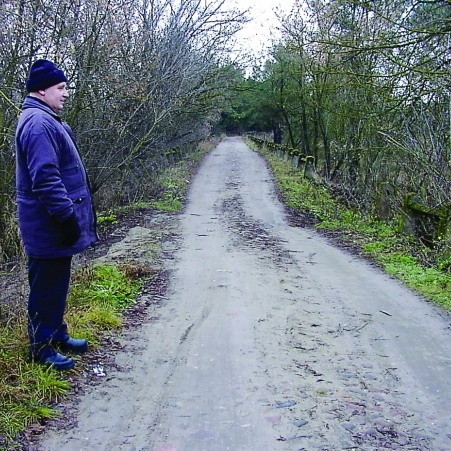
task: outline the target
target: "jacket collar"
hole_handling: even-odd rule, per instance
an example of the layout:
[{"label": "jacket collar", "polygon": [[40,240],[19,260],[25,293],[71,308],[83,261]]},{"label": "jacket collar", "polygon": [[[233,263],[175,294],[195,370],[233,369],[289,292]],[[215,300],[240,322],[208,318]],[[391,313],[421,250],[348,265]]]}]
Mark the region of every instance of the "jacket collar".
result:
[{"label": "jacket collar", "polygon": [[61,119],[58,114],[53,111],[46,103],[35,97],[29,96],[29,95],[25,97],[23,104],[23,109],[36,108],[40,109],[40,110],[44,111],[52,116],[60,122],[62,122]]}]

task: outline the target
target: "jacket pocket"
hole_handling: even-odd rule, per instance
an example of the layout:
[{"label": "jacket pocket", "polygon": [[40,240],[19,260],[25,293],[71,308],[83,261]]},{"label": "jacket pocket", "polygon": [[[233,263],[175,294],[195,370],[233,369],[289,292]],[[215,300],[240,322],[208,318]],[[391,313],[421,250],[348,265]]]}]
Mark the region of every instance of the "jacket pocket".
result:
[{"label": "jacket pocket", "polygon": [[71,193],[79,189],[84,186],[84,177],[82,167],[78,164],[74,164],[60,169],[60,173],[61,179],[68,193]]}]

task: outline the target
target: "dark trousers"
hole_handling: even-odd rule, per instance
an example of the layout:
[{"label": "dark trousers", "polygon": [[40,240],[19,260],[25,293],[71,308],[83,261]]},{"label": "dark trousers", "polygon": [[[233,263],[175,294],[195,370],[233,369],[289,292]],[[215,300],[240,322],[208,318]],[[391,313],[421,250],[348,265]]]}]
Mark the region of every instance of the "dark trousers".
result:
[{"label": "dark trousers", "polygon": [[69,337],[66,324],[63,319],[66,306],[67,295],[70,281],[72,257],[68,257],[51,259],[40,259],[29,257],[28,266],[28,274],[30,290],[28,305],[28,329],[32,351],[40,349],[44,346],[48,345],[52,339],[59,340],[63,340]]}]

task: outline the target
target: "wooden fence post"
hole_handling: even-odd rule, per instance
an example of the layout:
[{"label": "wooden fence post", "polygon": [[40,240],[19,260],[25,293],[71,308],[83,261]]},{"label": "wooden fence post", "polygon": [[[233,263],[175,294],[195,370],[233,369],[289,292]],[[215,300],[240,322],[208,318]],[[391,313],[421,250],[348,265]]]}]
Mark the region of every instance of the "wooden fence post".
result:
[{"label": "wooden fence post", "polygon": [[400,229],[403,233],[415,236],[425,245],[432,248],[434,246],[434,242],[440,239],[446,238],[450,232],[449,227],[451,208],[449,204],[436,209],[432,209],[422,204],[416,197],[414,193],[409,193],[405,195],[400,222]]}]

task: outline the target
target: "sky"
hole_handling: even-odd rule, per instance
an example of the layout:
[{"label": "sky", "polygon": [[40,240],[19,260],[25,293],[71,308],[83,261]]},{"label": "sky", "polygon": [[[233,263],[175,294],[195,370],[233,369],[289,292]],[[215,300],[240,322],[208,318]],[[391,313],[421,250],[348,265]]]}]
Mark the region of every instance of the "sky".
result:
[{"label": "sky", "polygon": [[243,48],[246,52],[251,52],[254,54],[258,54],[271,44],[272,35],[277,35],[276,27],[278,26],[279,22],[273,10],[277,9],[285,13],[289,13],[295,0],[236,0],[240,10],[250,8],[249,15],[252,20],[244,26],[244,28],[237,35],[238,45]]}]

